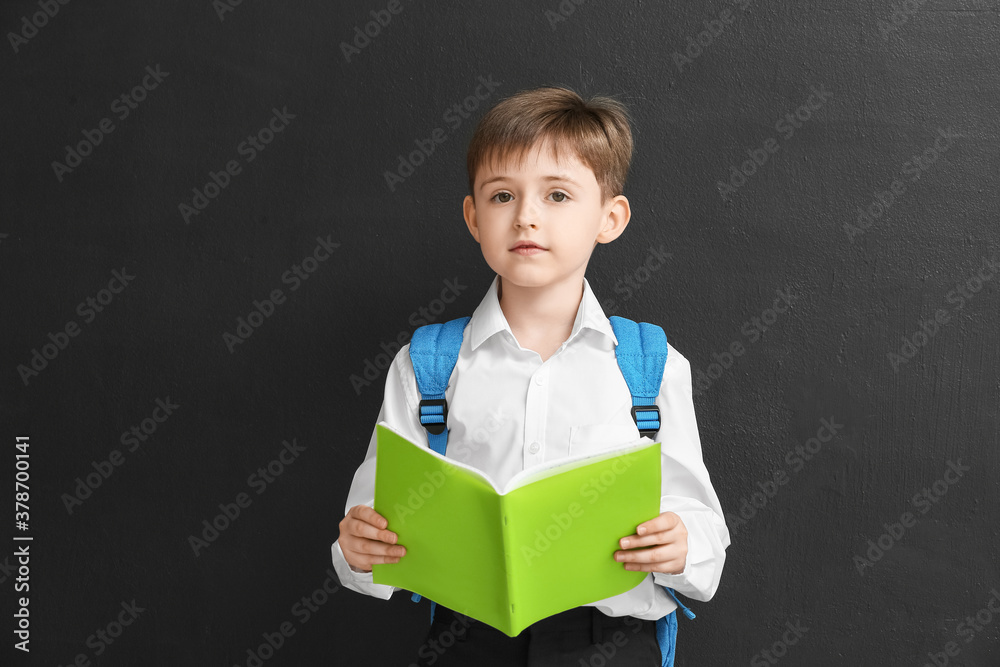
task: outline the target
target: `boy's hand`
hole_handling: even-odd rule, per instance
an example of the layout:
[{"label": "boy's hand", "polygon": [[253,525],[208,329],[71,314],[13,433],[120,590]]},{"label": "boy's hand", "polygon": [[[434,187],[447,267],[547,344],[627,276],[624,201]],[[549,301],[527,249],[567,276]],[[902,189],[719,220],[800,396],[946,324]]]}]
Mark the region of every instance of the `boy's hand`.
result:
[{"label": "boy's hand", "polygon": [[620,544],[623,550],[614,552],[615,560],[624,563],[625,570],[678,574],[684,571],[688,549],[688,534],[684,524],[678,515],[672,512],[664,512],[658,516],[639,525],[635,534],[622,538]]},{"label": "boy's hand", "polygon": [[339,524],[340,534],[338,540],[346,560],[353,570],[361,572],[371,572],[373,564],[396,563],[405,553],[405,547],[396,544],[398,535],[386,529],[388,521],[368,505],[356,505],[350,509],[347,515]]}]

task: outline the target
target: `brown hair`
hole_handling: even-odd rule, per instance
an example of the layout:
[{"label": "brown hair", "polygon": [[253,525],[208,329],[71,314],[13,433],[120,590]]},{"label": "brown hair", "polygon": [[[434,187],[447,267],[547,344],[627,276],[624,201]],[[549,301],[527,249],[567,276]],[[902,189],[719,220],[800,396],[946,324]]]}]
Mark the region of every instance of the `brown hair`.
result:
[{"label": "brown hair", "polygon": [[596,96],[586,100],[568,88],[547,86],[528,90],[522,90],[498,103],[480,121],[470,141],[467,157],[469,192],[474,196],[476,174],[480,165],[488,163],[494,165],[512,154],[520,165],[527,151],[543,138],[552,138],[557,161],[559,157],[559,144],[565,142],[573,148],[581,161],[593,171],[602,193],[602,201],[623,193],[633,149],[628,113],[623,104],[610,97]]}]

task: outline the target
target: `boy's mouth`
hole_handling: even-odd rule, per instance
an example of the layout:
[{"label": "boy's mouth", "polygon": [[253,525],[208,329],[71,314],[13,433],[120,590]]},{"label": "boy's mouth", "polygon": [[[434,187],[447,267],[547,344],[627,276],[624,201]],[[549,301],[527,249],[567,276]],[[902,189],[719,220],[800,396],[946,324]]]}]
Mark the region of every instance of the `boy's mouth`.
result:
[{"label": "boy's mouth", "polygon": [[533,255],[548,250],[533,242],[527,241],[522,241],[515,244],[511,249],[511,251],[521,255]]}]

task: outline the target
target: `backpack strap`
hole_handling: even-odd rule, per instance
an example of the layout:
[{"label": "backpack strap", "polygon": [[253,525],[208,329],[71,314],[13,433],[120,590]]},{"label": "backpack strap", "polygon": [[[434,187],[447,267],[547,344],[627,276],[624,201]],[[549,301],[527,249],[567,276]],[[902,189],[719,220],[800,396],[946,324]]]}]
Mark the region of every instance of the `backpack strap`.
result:
[{"label": "backpack strap", "polygon": [[447,405],[445,394],[450,377],[456,364],[463,338],[465,328],[471,317],[467,316],[442,323],[437,323],[419,327],[412,336],[409,352],[421,398],[419,405],[419,421],[427,429],[430,448],[440,454],[445,455],[447,443]]},{"label": "backpack strap", "polygon": [[[638,323],[622,317],[612,315],[609,319],[618,343],[615,349],[616,358],[633,398],[632,416],[641,435],[654,438],[660,428],[660,413],[654,401],[659,394],[668,352],[666,336],[662,328],[654,324],[642,322]],[[673,667],[677,628],[676,610],[657,620],[656,629],[657,638],[661,651],[662,667]],[[663,586],[664,590],[674,599],[678,606],[689,619],[695,619],[694,613],[681,603],[673,589]]]},{"label": "backpack strap", "polygon": [[[656,625],[656,635],[661,651],[662,667],[673,667],[676,646],[677,624],[676,610],[657,620]],[[696,618],[695,614],[680,601],[674,590],[668,587],[662,587],[674,600],[686,616],[690,619]]]},{"label": "backpack strap", "polygon": [[[468,316],[441,323],[437,323],[421,326],[415,330],[410,343],[409,354],[413,367],[420,396],[418,419],[427,431],[429,447],[443,456],[446,452],[448,435],[447,421],[448,411],[445,393],[459,354],[466,326],[472,317]],[[437,603],[431,600],[431,623]],[[422,597],[414,592],[410,598],[417,603]]]},{"label": "backpack strap", "polygon": [[663,329],[656,325],[644,322],[638,323],[623,317],[611,316],[610,321],[618,343],[615,349],[616,358],[633,398],[632,416],[641,435],[654,438],[660,427],[660,415],[654,401],[659,394],[667,355],[667,341]]}]

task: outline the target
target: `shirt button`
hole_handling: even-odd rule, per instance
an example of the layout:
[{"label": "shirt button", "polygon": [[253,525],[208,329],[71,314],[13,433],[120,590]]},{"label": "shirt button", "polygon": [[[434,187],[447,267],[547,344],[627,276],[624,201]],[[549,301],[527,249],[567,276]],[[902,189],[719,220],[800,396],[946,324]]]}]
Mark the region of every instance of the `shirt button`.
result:
[{"label": "shirt button", "polygon": [[545,379],[543,375],[539,375],[535,377],[535,383],[540,386],[544,385]]},{"label": "shirt button", "polygon": [[529,453],[532,454],[536,454],[540,448],[539,443],[535,442],[532,442],[529,447]]}]

